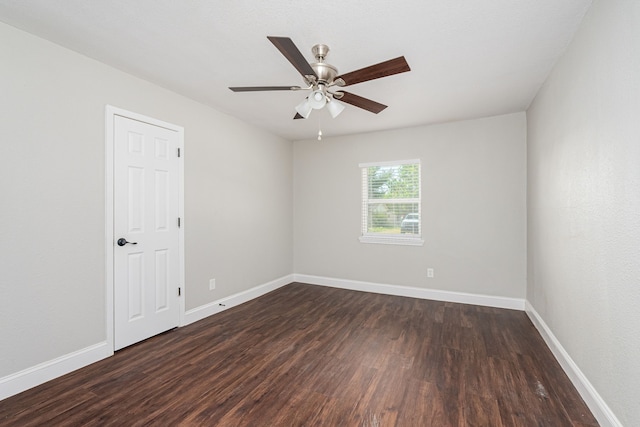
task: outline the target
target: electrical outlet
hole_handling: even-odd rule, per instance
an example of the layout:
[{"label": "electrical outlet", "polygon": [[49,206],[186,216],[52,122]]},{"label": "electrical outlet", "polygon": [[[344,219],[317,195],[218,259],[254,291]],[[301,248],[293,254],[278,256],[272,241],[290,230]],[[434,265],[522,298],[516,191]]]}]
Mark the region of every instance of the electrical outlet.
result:
[{"label": "electrical outlet", "polygon": [[209,288],[210,290],[214,290],[216,287],[216,279],[214,278],[209,280]]},{"label": "electrical outlet", "polygon": [[434,269],[432,268],[428,268],[427,271],[427,277],[429,278],[433,278],[434,276]]}]

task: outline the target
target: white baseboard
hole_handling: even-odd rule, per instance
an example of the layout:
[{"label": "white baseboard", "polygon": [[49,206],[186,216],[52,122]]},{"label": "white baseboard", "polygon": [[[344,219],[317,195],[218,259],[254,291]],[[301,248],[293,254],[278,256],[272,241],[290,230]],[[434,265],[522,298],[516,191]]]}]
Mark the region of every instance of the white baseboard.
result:
[{"label": "white baseboard", "polygon": [[525,304],[525,311],[540,334],[583,399],[592,412],[599,424],[603,427],[622,427],[622,424],[573,360],[529,301],[527,300]]},{"label": "white baseboard", "polygon": [[186,311],[184,317],[184,322],[181,326],[187,325],[203,319],[209,316],[216,314],[265,294],[293,282],[293,275],[287,275],[269,282],[215,301],[199,307]]},{"label": "white baseboard", "polygon": [[0,400],[17,394],[48,381],[66,374],[86,366],[113,355],[113,349],[108,347],[107,342],[102,342],[79,350],[31,367],[10,375],[0,378]]},{"label": "white baseboard", "polygon": [[475,294],[429,289],[411,287],[341,279],[301,274],[293,274],[294,281],[298,282],[339,288],[360,291],[415,298],[478,305],[500,308],[520,310],[524,310],[525,306],[524,299],[513,298]]}]

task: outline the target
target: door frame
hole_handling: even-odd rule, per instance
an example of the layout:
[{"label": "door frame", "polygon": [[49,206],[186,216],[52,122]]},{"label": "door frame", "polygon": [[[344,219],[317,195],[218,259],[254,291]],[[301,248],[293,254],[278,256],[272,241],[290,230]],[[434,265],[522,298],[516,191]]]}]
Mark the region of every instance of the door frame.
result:
[{"label": "door frame", "polygon": [[119,116],[175,131],[178,136],[178,145],[180,152],[178,176],[179,182],[178,208],[181,225],[178,230],[179,284],[182,291],[179,297],[179,326],[184,326],[185,302],[185,277],[184,214],[184,128],[179,126],[106,104],[105,111],[105,281],[106,321],[106,338],[107,346],[113,355],[115,346],[114,333],[114,292],[115,288],[114,275],[114,251],[115,247],[114,226],[114,174],[115,160],[114,156],[115,140],[115,117]]}]

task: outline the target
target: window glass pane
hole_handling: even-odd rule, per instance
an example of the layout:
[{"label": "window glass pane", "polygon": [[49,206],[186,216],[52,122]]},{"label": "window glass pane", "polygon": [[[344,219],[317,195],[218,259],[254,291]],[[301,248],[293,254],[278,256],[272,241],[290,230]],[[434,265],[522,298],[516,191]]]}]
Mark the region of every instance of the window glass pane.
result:
[{"label": "window glass pane", "polygon": [[367,231],[369,233],[400,234],[420,234],[419,229],[419,222],[418,203],[379,203],[375,202],[368,205],[367,220],[368,218]]},{"label": "window glass pane", "polygon": [[375,166],[369,167],[367,171],[368,177],[368,199],[386,199],[415,198],[419,197],[419,164],[403,164],[392,166]]}]

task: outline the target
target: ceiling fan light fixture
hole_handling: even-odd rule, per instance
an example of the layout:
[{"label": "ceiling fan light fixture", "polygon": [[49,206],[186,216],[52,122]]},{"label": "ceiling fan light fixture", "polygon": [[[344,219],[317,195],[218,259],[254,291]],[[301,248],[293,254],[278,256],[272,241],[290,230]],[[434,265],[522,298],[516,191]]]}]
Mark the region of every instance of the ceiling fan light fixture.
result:
[{"label": "ceiling fan light fixture", "polygon": [[312,110],[312,108],[309,102],[309,98],[305,98],[300,104],[295,107],[296,112],[301,115],[304,119],[308,118]]},{"label": "ceiling fan light fixture", "polygon": [[332,100],[329,100],[326,105],[329,112],[334,120],[345,108],[345,106],[335,100],[331,101]]}]

